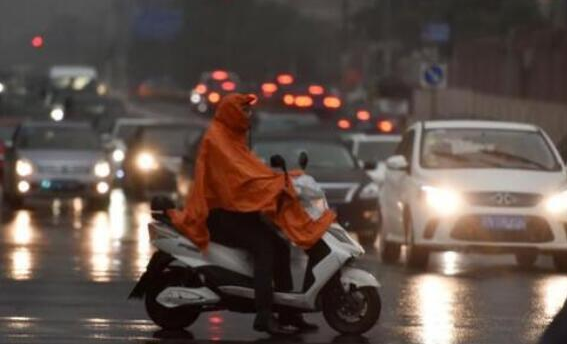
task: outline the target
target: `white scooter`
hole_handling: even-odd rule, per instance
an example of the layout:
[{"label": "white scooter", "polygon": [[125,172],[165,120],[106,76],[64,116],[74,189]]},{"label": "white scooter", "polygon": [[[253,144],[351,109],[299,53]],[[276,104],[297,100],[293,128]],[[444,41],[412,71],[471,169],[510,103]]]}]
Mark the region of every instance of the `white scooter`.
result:
[{"label": "white scooter", "polygon": [[[173,207],[172,201],[163,198],[152,200],[152,214],[155,221],[148,225],[152,244],[159,249],[151,259],[145,272],[130,294],[130,298],[145,298],[146,312],[156,324],[165,329],[180,329],[190,326],[202,312],[224,310],[249,313],[255,312],[253,281],[253,262],[245,251],[224,246],[211,242],[207,254],[203,255],[189,239],[175,231],[164,211]],[[274,310],[284,309],[302,312],[322,312],[328,324],[341,334],[361,334],[371,329],[380,318],[381,302],[378,290],[380,284],[371,274],[352,266],[353,261],[364,253],[363,248],[337,223],[331,225],[320,241],[312,248],[305,252],[293,246],[291,266],[294,279],[294,292],[274,292]],[[292,181],[306,210],[312,218],[316,219],[328,208],[325,194],[313,178],[307,175],[302,175]],[[285,168],[285,161],[280,157],[279,163],[272,161],[272,167]],[[307,155],[301,154],[300,164],[304,169],[307,163]]]}]

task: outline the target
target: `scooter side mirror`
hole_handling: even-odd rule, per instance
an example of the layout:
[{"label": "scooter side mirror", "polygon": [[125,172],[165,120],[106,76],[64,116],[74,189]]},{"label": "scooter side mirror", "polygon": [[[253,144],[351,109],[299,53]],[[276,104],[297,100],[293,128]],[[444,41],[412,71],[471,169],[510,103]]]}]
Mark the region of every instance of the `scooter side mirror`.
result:
[{"label": "scooter side mirror", "polygon": [[270,157],[270,166],[273,168],[279,168],[283,170],[286,170],[286,162],[284,158],[280,155],[278,154]]},{"label": "scooter side mirror", "polygon": [[304,151],[302,151],[299,156],[298,158],[298,162],[301,169],[304,170],[305,170],[308,164],[309,160],[307,153]]}]

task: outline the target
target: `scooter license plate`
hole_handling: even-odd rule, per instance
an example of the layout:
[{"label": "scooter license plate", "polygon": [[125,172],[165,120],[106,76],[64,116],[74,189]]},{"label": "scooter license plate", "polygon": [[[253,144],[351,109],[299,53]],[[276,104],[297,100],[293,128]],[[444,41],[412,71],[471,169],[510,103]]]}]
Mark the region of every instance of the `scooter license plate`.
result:
[{"label": "scooter license plate", "polygon": [[493,231],[525,231],[527,226],[525,217],[521,216],[497,215],[489,215],[481,217],[481,225],[488,230]]}]

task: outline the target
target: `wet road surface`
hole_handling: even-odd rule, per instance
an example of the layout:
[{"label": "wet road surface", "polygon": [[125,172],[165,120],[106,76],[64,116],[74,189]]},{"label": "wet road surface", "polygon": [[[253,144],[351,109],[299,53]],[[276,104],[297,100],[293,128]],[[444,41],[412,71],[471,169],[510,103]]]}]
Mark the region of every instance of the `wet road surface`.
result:
[{"label": "wet road surface", "polygon": [[[222,312],[205,314],[185,333],[169,333],[161,331],[148,320],[141,301],[127,301],[127,295],[152,254],[146,227],[150,217],[147,203],[128,204],[121,191],[114,190],[109,211],[93,212],[83,208],[81,201],[30,204],[26,210],[12,211],[3,206],[0,237],[0,343],[186,343],[210,341],[237,342],[263,342],[268,337],[251,331],[252,316]],[[325,324],[320,314],[308,315],[309,319],[319,323],[321,329],[317,333],[277,341],[299,343],[413,343],[436,344],[479,343],[534,343],[545,326],[561,306],[567,294],[567,276],[554,272],[549,258],[540,258],[534,271],[523,271],[516,267],[512,256],[482,256],[447,253],[434,255],[427,272],[412,272],[401,265],[385,266],[380,263],[377,252],[369,252],[359,264],[378,277],[382,284],[383,311],[379,324],[363,337],[340,337]]]}]

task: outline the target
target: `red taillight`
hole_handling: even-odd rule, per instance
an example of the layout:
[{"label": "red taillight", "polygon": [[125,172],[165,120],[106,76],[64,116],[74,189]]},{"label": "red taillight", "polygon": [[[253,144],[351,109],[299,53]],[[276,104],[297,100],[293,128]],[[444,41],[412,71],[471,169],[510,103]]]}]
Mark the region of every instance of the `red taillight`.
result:
[{"label": "red taillight", "polygon": [[283,100],[284,104],[289,106],[293,105],[295,101],[295,97],[293,95],[287,94],[285,96],[284,94]]},{"label": "red taillight", "polygon": [[277,78],[277,82],[281,85],[289,85],[293,83],[294,81],[294,79],[292,75],[288,74],[279,74]]},{"label": "red taillight", "polygon": [[378,130],[384,133],[389,133],[393,131],[394,129],[394,125],[392,121],[386,120],[382,120],[377,122],[377,126]]},{"label": "red taillight", "polygon": [[225,71],[221,70],[217,70],[212,73],[212,77],[214,80],[221,81],[228,79],[228,73]]},{"label": "red taillight", "polygon": [[266,94],[271,94],[275,93],[278,89],[277,85],[274,83],[263,83],[261,87],[263,93]]},{"label": "red taillight", "polygon": [[370,120],[371,115],[369,111],[363,110],[359,110],[356,115],[357,119],[361,121],[366,121]]},{"label": "red taillight", "polygon": [[195,90],[197,93],[202,95],[206,93],[207,91],[207,86],[203,84],[198,84],[195,88]]},{"label": "red taillight", "polygon": [[230,81],[224,81],[221,86],[224,91],[234,91],[236,88],[236,84],[234,82]]},{"label": "red taillight", "polygon": [[347,119],[341,119],[337,121],[337,127],[343,130],[347,130],[351,128],[352,126],[351,122]]},{"label": "red taillight", "polygon": [[221,97],[220,98],[220,94],[216,92],[211,92],[208,96],[208,98],[209,102],[214,104],[219,102]]},{"label": "red taillight", "polygon": [[309,107],[313,105],[313,99],[309,96],[296,96],[294,102],[297,107]]},{"label": "red taillight", "polygon": [[340,108],[341,104],[342,105],[341,101],[338,97],[330,96],[325,98],[323,102],[324,106],[328,108],[335,109]]},{"label": "red taillight", "polygon": [[309,89],[309,93],[313,95],[321,95],[324,93],[324,89],[322,86],[318,85],[310,85],[308,91]]}]

